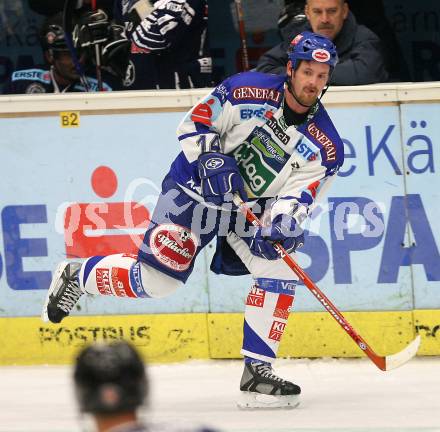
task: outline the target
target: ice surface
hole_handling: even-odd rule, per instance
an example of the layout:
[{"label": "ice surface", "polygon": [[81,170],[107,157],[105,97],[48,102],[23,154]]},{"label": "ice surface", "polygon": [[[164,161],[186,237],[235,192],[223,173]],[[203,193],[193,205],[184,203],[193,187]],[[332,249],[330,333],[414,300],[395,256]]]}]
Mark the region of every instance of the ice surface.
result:
[{"label": "ice surface", "polygon": [[[243,432],[332,431],[425,431],[440,431],[440,357],[415,358],[401,368],[386,372],[379,371],[368,359],[278,360],[275,364],[275,372],[301,385],[303,393],[301,405],[293,410],[259,411],[239,411],[235,405],[242,368],[242,361],[195,361],[169,365],[151,365],[148,369],[152,384],[151,409],[145,415],[157,422],[165,422],[177,425],[210,425],[225,431]],[[71,371],[69,367],[43,366],[39,367],[0,367],[0,431],[41,431],[48,432],[81,430],[71,387]]]}]

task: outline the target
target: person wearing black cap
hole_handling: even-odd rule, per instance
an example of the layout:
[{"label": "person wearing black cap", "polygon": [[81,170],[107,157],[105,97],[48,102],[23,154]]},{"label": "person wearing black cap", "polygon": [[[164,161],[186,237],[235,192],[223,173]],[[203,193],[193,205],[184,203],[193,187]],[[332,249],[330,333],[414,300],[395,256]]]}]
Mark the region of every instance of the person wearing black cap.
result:
[{"label": "person wearing black cap", "polygon": [[95,343],[87,346],[80,351],[75,361],[73,374],[74,388],[76,398],[79,409],[83,414],[91,414],[98,432],[216,432],[210,429],[201,428],[197,429],[179,429],[163,424],[144,423],[140,418],[140,410],[148,406],[149,382],[143,361],[137,350],[128,342],[121,340],[120,341],[104,342]]},{"label": "person wearing black cap", "polygon": [[110,344],[100,343],[90,345],[81,351],[76,360],[74,370],[74,386],[77,402],[81,412],[93,414],[98,432],[110,431],[116,427],[121,431],[142,431],[146,430],[138,418],[137,409],[143,405],[148,395],[148,384],[144,364],[136,350],[128,342],[118,341]]}]

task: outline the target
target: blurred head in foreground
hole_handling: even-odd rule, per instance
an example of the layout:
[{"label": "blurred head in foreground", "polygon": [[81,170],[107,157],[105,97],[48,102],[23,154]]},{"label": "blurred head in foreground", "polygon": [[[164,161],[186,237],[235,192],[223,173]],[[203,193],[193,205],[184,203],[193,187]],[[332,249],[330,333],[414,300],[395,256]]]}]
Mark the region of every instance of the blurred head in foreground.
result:
[{"label": "blurred head in foreground", "polygon": [[144,404],[148,394],[148,385],[145,370],[145,366],[137,351],[128,343],[124,341],[108,343],[98,343],[88,346],[79,353],[74,366],[74,382],[75,392],[80,412],[91,414],[94,418],[98,432],[104,432],[117,427],[129,426],[131,430],[138,421],[137,408]]}]

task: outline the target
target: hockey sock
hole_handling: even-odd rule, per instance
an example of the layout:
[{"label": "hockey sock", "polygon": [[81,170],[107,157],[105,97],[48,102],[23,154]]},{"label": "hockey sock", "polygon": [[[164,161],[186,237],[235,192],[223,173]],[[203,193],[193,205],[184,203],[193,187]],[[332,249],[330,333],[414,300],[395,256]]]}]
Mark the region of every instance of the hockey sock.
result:
[{"label": "hockey sock", "polygon": [[264,278],[257,278],[247,298],[245,310],[243,345],[241,352],[244,356],[262,361],[271,363],[276,357],[280,341],[284,331],[294,298],[296,281],[290,280],[283,280]]},{"label": "hockey sock", "polygon": [[159,271],[144,263],[137,260],[137,256],[129,254],[115,254],[107,256],[96,256],[88,258],[82,265],[79,276],[80,285],[82,290],[87,293],[98,295],[108,295],[120,297],[144,298],[147,297],[157,298],[164,297],[174,292],[181,283],[177,280]]},{"label": "hockey sock", "polygon": [[249,357],[250,356],[246,356],[244,357],[244,361],[247,365],[248,364],[255,362],[258,362],[266,364],[271,364],[268,362],[253,358]]}]

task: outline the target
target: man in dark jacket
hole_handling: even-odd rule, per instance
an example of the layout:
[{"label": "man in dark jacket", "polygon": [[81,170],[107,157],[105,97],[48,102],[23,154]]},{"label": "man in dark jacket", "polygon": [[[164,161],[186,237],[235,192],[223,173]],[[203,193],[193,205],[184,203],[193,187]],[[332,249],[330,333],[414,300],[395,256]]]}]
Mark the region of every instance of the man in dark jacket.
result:
[{"label": "man in dark jacket", "polygon": [[284,74],[288,59],[286,52],[290,41],[299,33],[305,30],[311,30],[329,38],[335,43],[339,57],[339,62],[333,72],[330,83],[334,85],[358,85],[384,82],[388,80],[388,73],[386,69],[384,56],[379,38],[366,27],[357,23],[355,17],[350,11],[345,0],[307,0],[304,11],[307,21],[300,23],[294,22],[289,32],[282,32],[288,38],[264,54],[260,59],[257,66],[257,71],[279,74]]},{"label": "man in dark jacket", "polygon": [[95,430],[99,432],[215,432],[214,430],[201,427],[189,428],[165,424],[159,424],[146,421],[147,413],[146,406],[149,400],[149,379],[146,373],[143,360],[138,350],[129,342],[122,340],[114,340],[107,342],[99,342],[87,345],[80,350],[74,364],[73,379],[76,401],[81,414],[87,414],[91,417],[88,423],[84,417],[84,426],[88,426],[86,430]]}]

